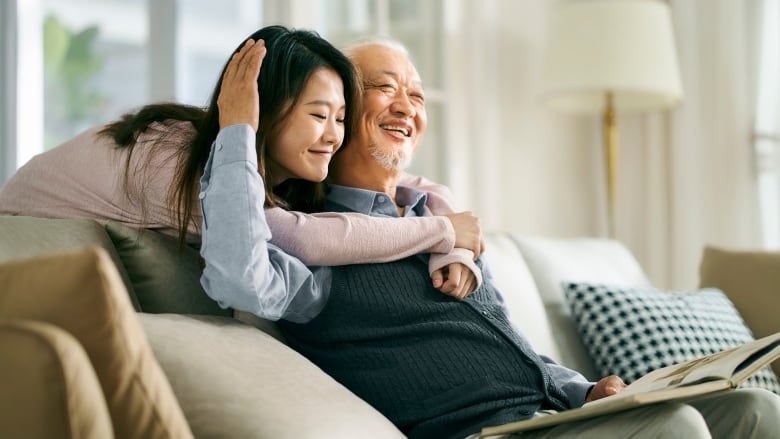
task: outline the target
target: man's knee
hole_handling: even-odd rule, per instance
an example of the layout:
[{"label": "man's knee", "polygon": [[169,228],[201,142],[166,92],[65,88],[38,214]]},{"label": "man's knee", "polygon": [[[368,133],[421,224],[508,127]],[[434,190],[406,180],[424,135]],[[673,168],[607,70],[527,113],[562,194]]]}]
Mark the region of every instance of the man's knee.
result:
[{"label": "man's knee", "polygon": [[743,389],[733,392],[733,399],[730,401],[733,408],[739,407],[739,414],[744,419],[743,424],[748,426],[753,425],[755,429],[750,437],[762,438],[767,437],[772,437],[780,432],[780,396],[763,389],[751,389]]},{"label": "man's knee", "polygon": [[705,420],[699,411],[689,405],[678,403],[661,404],[662,411],[657,418],[657,437],[689,439],[696,438],[710,438],[709,429]]}]

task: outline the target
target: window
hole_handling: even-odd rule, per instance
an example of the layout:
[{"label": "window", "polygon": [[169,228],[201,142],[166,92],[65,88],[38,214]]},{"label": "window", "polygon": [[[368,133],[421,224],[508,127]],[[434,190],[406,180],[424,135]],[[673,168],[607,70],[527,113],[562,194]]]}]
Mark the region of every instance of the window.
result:
[{"label": "window", "polygon": [[32,156],[67,140],[87,128],[110,121],[147,103],[172,100],[192,105],[205,106],[228,55],[241,40],[263,25],[277,23],[316,30],[338,46],[364,35],[389,34],[407,45],[425,83],[429,129],[411,171],[446,182],[446,166],[442,160],[445,141],[445,88],[443,34],[444,1],[384,0],[159,0],[11,0],[0,3],[0,19],[4,43],[0,49],[0,61],[7,67],[2,71],[3,95],[0,124],[0,184]]}]

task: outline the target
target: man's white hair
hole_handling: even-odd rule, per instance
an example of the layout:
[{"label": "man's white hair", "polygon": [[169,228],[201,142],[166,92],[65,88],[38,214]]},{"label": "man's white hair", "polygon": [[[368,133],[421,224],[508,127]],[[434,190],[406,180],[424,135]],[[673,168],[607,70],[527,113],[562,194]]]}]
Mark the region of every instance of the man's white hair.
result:
[{"label": "man's white hair", "polygon": [[374,46],[383,46],[397,51],[409,58],[409,52],[405,45],[399,41],[388,36],[381,35],[377,35],[360,39],[348,44],[341,50],[347,57],[352,58],[356,51],[365,47]]}]

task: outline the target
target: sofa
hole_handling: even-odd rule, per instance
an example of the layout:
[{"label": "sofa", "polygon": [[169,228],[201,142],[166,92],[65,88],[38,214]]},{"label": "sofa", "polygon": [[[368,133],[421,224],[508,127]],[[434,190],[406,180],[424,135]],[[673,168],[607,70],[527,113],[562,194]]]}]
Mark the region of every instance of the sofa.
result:
[{"label": "sofa", "polygon": [[[286,345],[275,324],[248,314],[221,308],[204,293],[199,283],[200,268],[197,251],[153,230],[136,230],[111,221],[105,224],[86,219],[52,219],[0,216],[0,389],[0,437],[126,437],[271,438],[400,438],[404,436],[385,417]],[[618,241],[591,238],[559,239],[500,232],[487,233],[485,258],[504,298],[512,323],[527,337],[536,350],[596,381],[605,370],[593,360],[595,351],[584,339],[579,315],[573,317],[565,284],[574,282],[623,288],[653,290],[634,256]],[[777,308],[780,256],[763,252],[740,252],[711,248],[704,253],[702,286],[730,289],[727,294],[740,297],[742,284],[737,278],[748,276],[753,300],[742,295],[735,305],[749,327],[759,328],[760,335],[780,331],[780,325],[772,316]],[[736,270],[728,270],[736,261],[747,261]],[[38,311],[41,303],[50,304],[47,313]],[[101,344],[113,339],[110,352]]]}]

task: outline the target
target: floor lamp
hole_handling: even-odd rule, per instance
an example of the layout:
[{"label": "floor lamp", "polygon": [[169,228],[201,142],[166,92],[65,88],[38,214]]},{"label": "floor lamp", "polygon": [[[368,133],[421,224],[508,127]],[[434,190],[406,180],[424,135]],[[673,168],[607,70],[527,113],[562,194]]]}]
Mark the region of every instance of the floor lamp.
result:
[{"label": "floor lamp", "polygon": [[602,114],[606,177],[609,238],[615,238],[615,212],[618,153],[618,135],[615,112],[630,111],[647,111],[667,109],[677,105],[682,100],[682,89],[669,8],[666,2],[659,0],[592,0],[560,2],[552,9],[549,22],[546,61],[544,101],[552,108],[566,111]]}]

